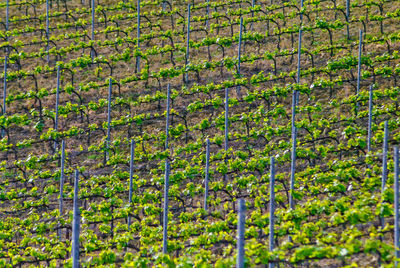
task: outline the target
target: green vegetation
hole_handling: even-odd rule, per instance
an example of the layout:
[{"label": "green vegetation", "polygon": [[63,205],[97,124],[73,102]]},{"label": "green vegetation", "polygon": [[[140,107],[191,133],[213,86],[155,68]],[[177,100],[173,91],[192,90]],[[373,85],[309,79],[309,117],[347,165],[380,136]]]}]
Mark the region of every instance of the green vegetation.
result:
[{"label": "green vegetation", "polygon": [[[6,110],[0,117],[0,127],[3,133],[0,143],[0,267],[47,266],[72,266],[71,256],[73,181],[75,168],[80,171],[79,194],[81,216],[80,255],[82,267],[108,266],[145,267],[234,267],[236,260],[237,199],[246,199],[245,264],[250,267],[279,263],[280,267],[392,267],[395,260],[394,231],[394,179],[393,146],[400,143],[400,29],[400,2],[391,0],[350,1],[350,16],[346,19],[346,1],[308,0],[301,9],[298,1],[249,1],[172,1],[163,5],[162,0],[141,1],[140,37],[137,38],[137,1],[96,0],[94,31],[94,40],[91,39],[91,1],[65,0],[50,1],[48,36],[46,32],[46,0],[9,1],[9,29],[5,29],[6,1],[0,2],[0,66],[8,55]],[[276,159],[275,196],[275,251],[269,251],[269,174],[271,156]],[[299,91],[299,102],[296,109],[297,155],[294,191],[290,189],[292,91]],[[168,254],[162,254],[164,173],[166,160],[171,163],[168,223]],[[385,188],[382,192],[382,163],[385,120],[389,129],[388,176]],[[208,211],[204,209],[206,138],[210,139],[210,173]],[[61,165],[61,139],[66,143],[65,177],[63,190],[64,210],[59,213],[59,200]],[[371,151],[367,150],[369,85],[374,85],[373,96]],[[224,149],[225,112],[224,93],[229,87],[229,150]],[[363,30],[360,92],[357,96],[358,30]],[[107,96],[110,77],[112,79],[111,134],[107,144]],[[135,147],[131,205],[129,201],[130,139],[135,141]],[[185,65],[187,5],[192,4],[190,25],[189,62]],[[301,28],[303,35],[301,53],[301,80],[297,83],[298,32]],[[168,137],[165,128],[168,83],[171,87],[171,105]],[[57,68],[61,68],[57,128],[55,124],[56,114]],[[239,27],[241,16],[243,20],[242,46],[239,73],[238,60]],[[295,209],[289,209],[289,194],[295,199]]]}]

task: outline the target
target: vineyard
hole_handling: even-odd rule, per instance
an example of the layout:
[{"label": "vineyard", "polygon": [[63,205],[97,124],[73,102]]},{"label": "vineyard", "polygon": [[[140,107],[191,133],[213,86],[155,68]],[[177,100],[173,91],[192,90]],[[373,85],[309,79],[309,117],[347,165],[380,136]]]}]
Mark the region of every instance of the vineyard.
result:
[{"label": "vineyard", "polygon": [[4,82],[0,95],[0,267],[121,267],[395,267],[400,259],[399,173],[400,115],[400,1],[394,0],[214,0],[198,1],[134,0],[3,0],[0,4],[0,81]]}]

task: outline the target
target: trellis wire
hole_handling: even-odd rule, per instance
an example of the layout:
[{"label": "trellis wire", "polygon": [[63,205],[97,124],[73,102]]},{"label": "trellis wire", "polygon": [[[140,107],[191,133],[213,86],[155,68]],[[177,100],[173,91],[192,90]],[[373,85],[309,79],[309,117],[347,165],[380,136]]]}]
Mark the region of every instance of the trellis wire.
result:
[{"label": "trellis wire", "polygon": [[[92,0],[91,3],[91,9],[92,7],[91,14],[92,19],[91,28],[91,41],[94,41],[94,31],[95,25],[94,27],[95,15],[95,0]],[[91,50],[91,59],[93,63],[94,57],[94,43],[93,46]]]},{"label": "trellis wire", "polygon": [[46,0],[46,41],[47,39],[46,49],[47,59],[47,63],[49,63],[49,0]]},{"label": "trellis wire", "polygon": [[[60,217],[63,213],[63,196],[64,178],[64,174],[65,156],[65,142],[66,141],[62,140],[61,157],[61,161],[60,180],[60,187],[59,206],[59,211]],[[58,235],[60,240],[61,240],[61,230],[59,227],[58,231]],[[60,225],[59,226],[60,228]]]},{"label": "trellis wire", "polygon": [[106,148],[106,161],[108,161],[109,157],[109,147],[110,143],[111,127],[111,105],[112,87],[112,78],[109,78],[109,83],[108,100],[107,119],[107,129]]},{"label": "trellis wire", "polygon": [[[58,126],[59,110],[59,98],[60,80],[60,66],[57,66],[57,80],[56,97],[55,113],[54,130],[56,131],[58,130]],[[57,139],[54,142],[54,150],[56,153],[58,144]]]},{"label": "trellis wire", "polygon": [[[189,61],[189,48],[190,32],[190,28],[191,10],[191,4],[189,4],[188,7],[188,13],[187,26],[187,30],[186,47],[185,65],[185,68],[188,65]],[[185,69],[185,83],[188,83],[188,73]]]},{"label": "trellis wire", "polygon": [[[240,78],[241,70],[240,71],[241,65],[241,53],[242,37],[243,21],[243,17],[241,17],[240,20],[239,40],[238,45],[238,61],[237,74],[238,78]],[[236,88],[236,91],[239,98],[240,98],[240,86],[239,84]]]},{"label": "trellis wire", "polygon": [[243,199],[239,199],[238,202],[238,215],[237,236],[237,263],[236,267],[239,268],[244,268],[244,259],[245,251],[244,253],[245,233],[245,213],[246,209],[245,200]]},{"label": "trellis wire", "polygon": [[166,119],[166,136],[165,145],[165,149],[168,149],[169,143],[169,124],[170,106],[170,84],[168,84],[167,89],[167,102]]},{"label": "trellis wire", "polygon": [[[133,176],[134,158],[135,142],[132,138],[130,145],[130,162],[129,185],[129,204],[131,207],[132,202],[133,186]],[[131,223],[131,217],[129,214],[128,219],[128,227],[130,227]]]},{"label": "trellis wire", "polygon": [[[274,250],[274,229],[275,215],[274,217],[275,211],[275,165],[275,161],[274,157],[271,157],[270,164],[270,212],[269,223],[270,221],[269,230],[269,250],[272,251]],[[269,268],[274,268],[274,263],[269,262]]]},{"label": "trellis wire", "polygon": [[74,188],[73,209],[73,214],[72,235],[72,251],[71,253],[73,261],[73,268],[78,268],[79,266],[79,247],[80,225],[80,216],[78,202],[78,196],[79,188],[78,184],[79,180],[79,171],[75,169],[75,181]]},{"label": "trellis wire", "polygon": [[358,111],[358,100],[360,88],[361,74],[361,64],[362,42],[362,38],[363,32],[360,28],[359,33],[359,37],[358,54],[358,63],[357,80],[356,97],[356,114]]},{"label": "trellis wire", "polygon": [[206,159],[205,176],[205,186],[204,203],[204,208],[207,212],[208,208],[208,203],[207,205],[209,187],[209,168],[210,150],[210,143],[209,139],[207,139],[206,144]]},{"label": "trellis wire", "polygon": [[[388,144],[389,133],[388,128],[388,121],[385,121],[384,126],[384,140],[383,144],[382,163],[382,187],[381,192],[383,196],[383,194],[386,186],[387,172],[387,164]],[[381,223],[382,227],[383,228],[385,224],[383,216],[381,219]]]},{"label": "trellis wire", "polygon": [[370,152],[371,150],[371,134],[372,121],[373,97],[373,85],[370,85],[369,90],[369,104],[368,125],[368,130],[367,147],[367,151]]},{"label": "trellis wire", "polygon": [[163,253],[167,255],[168,250],[167,249],[167,238],[168,232],[167,234],[168,220],[168,198],[169,184],[170,164],[168,159],[167,158],[165,165],[165,173],[164,192],[164,198],[163,217]]},{"label": "trellis wire", "polygon": [[[298,91],[294,90],[292,94],[292,122],[291,126],[292,138],[291,163],[290,184],[289,205],[291,209],[294,209],[294,202],[293,195],[295,180],[296,158],[297,136],[297,129],[295,124],[296,108],[298,101],[299,96],[298,95]],[[299,32],[298,50],[297,75],[297,84],[301,83],[300,82],[301,74],[301,58],[302,36],[302,29],[300,29]]]},{"label": "trellis wire", "polygon": [[[137,49],[140,50],[140,23],[141,19],[140,14],[140,0],[138,0],[137,3]],[[136,72],[140,73],[140,56],[137,56],[136,59]]]},{"label": "trellis wire", "polygon": [[346,23],[347,36],[348,41],[350,38],[349,25],[350,9],[350,0],[346,0],[346,19],[347,25]]},{"label": "trellis wire", "polygon": [[[395,193],[394,202],[394,208],[395,212],[394,225],[395,228],[394,233],[395,258],[400,258],[400,249],[399,251],[400,243],[399,222],[399,155],[398,146],[394,146],[394,165],[395,165],[394,169],[395,173],[394,182],[394,195]],[[396,260],[395,265],[396,268],[398,264]]]}]

